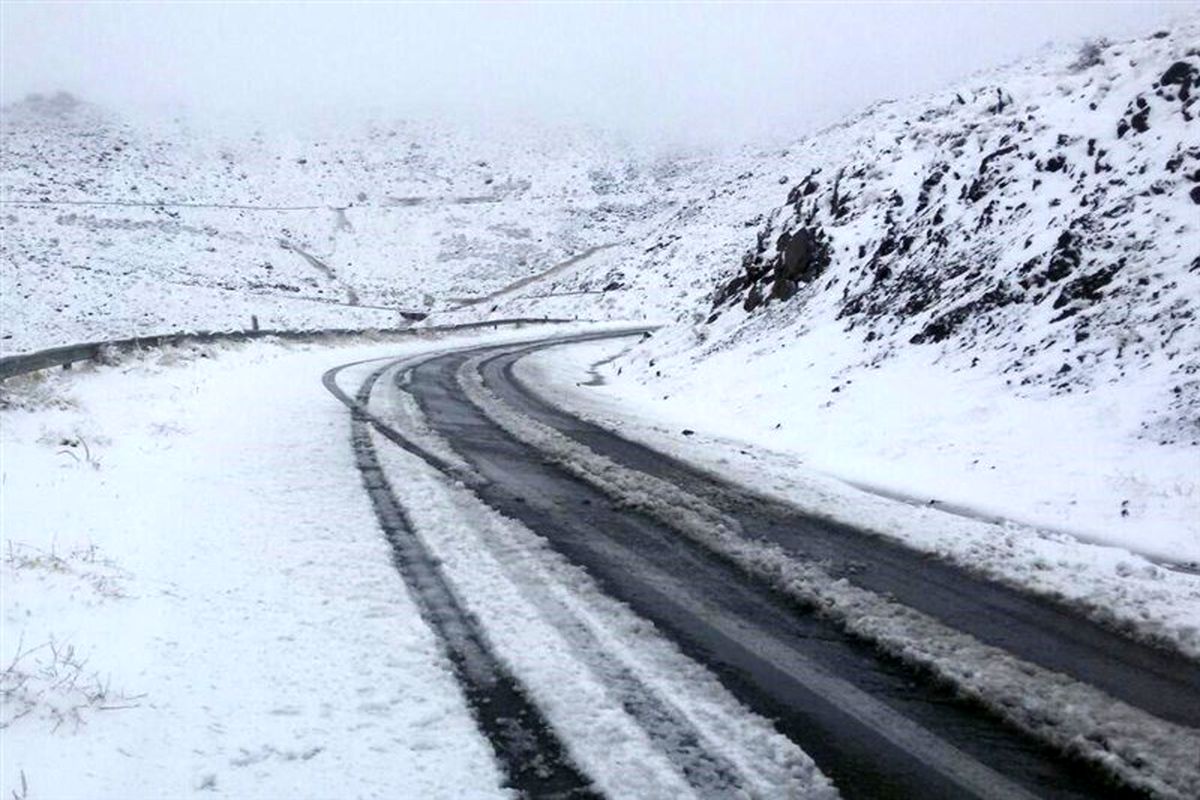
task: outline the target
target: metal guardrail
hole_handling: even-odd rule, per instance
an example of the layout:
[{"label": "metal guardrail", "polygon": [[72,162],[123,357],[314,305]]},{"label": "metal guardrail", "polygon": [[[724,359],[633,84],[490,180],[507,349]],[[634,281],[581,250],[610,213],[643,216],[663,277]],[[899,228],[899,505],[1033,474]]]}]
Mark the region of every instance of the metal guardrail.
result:
[{"label": "metal guardrail", "polygon": [[556,318],[515,318],[448,325],[422,327],[350,329],[219,331],[203,332],[180,332],[69,345],[0,358],[0,381],[19,375],[56,367],[69,367],[72,363],[100,360],[106,352],[125,352],[191,344],[246,341],[271,337],[289,340],[319,339],[343,336],[408,336],[429,333],[535,324],[559,324],[576,321]]}]

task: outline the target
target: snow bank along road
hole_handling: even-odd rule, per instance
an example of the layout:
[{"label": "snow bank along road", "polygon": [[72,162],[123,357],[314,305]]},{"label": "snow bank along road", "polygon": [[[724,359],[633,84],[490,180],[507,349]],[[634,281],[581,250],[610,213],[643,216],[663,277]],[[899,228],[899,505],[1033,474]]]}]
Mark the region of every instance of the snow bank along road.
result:
[{"label": "snow bank along road", "polygon": [[476,721],[512,787],[534,794],[671,796],[685,789],[705,797],[737,794],[823,796],[831,792],[826,776],[845,797],[1200,797],[1200,665],[1187,657],[1121,636],[1050,602],[980,578],[952,565],[872,535],[807,516],[560,411],[514,377],[513,363],[525,354],[552,345],[637,333],[610,331],[350,364],[328,371],[324,382],[352,411],[352,442],[359,470],[410,590],[453,664]]}]

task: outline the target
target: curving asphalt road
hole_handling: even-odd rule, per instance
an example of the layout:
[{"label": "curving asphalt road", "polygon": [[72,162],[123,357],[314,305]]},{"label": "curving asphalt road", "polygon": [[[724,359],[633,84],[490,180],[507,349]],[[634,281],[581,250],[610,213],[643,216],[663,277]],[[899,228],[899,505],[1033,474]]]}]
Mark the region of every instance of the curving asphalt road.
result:
[{"label": "curving asphalt road", "polygon": [[[449,587],[438,588],[437,566],[421,549],[371,452],[365,427],[372,425],[394,443],[471,488],[484,502],[545,538],[554,549],[588,571],[604,590],[656,625],[692,659],[708,667],[743,704],[766,717],[811,756],[847,798],[1079,798],[1144,796],[1116,783],[1093,765],[1051,749],[931,676],[881,652],[813,609],[796,603],[656,518],[608,495],[499,425],[464,392],[459,372],[476,361],[485,386],[507,406],[636,473],[661,479],[706,499],[736,521],[747,536],[775,543],[797,559],[832,564],[835,575],[897,601],[1032,664],[1088,684],[1137,709],[1182,727],[1200,728],[1200,665],[1102,628],[1054,604],[990,582],[879,537],[806,516],[796,509],[764,499],[559,410],[513,376],[514,361],[536,349],[565,343],[558,337],[524,345],[474,347],[408,361],[395,370],[395,381],[379,381],[391,364],[376,369],[354,399],[337,388],[335,369],[325,382],[354,412],[355,450],[382,523],[397,550],[397,563],[416,594],[438,595],[424,606],[444,639],[467,626],[471,648],[511,685],[533,732],[561,772],[552,790],[587,793],[586,781],[562,757],[563,748],[517,684],[487,652],[486,636],[458,611]],[[468,475],[365,410],[372,392],[409,392],[431,426],[472,468]],[[520,754],[509,753],[477,709],[481,702],[468,691],[480,723],[513,775],[521,776]],[[531,785],[522,788],[536,796],[551,788]],[[470,669],[460,666],[460,679],[470,685]],[[452,620],[437,620],[449,608]]]}]

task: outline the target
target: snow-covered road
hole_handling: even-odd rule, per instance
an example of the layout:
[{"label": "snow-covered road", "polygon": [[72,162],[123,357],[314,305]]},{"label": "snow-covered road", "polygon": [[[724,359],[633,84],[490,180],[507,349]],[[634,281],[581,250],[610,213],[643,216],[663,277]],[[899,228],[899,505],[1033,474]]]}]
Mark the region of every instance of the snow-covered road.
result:
[{"label": "snow-covered road", "polygon": [[[1103,558],[1087,561],[1066,546],[1040,583],[994,559],[972,569],[970,535],[957,550],[915,535],[900,503],[882,536],[861,520],[830,521],[827,507],[797,508],[811,493],[780,491],[780,475],[746,489],[719,446],[665,446],[653,429],[609,411],[603,428],[560,409],[588,405],[573,386],[587,380],[589,360],[554,359],[572,348],[596,361],[621,348],[619,328],[557,328],[416,338],[412,342],[323,347],[263,343],[193,350],[179,365],[169,353],[17,386],[3,412],[3,664],[2,789],[50,797],[142,797],[211,792],[241,797],[496,796],[506,794],[631,797],[1125,797],[1133,786],[1162,797],[1189,797],[1200,780],[1200,672],[1186,627],[1197,620],[1200,579],[1176,573],[1157,579],[1153,592],[1112,583]],[[1075,581],[1079,596],[1047,591],[1055,577]],[[545,349],[567,336],[596,343]],[[1115,633],[1114,620],[1141,640]]]}]

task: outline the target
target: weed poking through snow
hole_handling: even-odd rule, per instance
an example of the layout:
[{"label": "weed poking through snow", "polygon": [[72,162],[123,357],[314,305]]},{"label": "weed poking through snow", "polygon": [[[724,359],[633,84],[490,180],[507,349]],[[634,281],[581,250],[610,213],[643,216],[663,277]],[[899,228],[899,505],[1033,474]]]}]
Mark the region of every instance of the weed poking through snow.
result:
[{"label": "weed poking through snow", "polygon": [[53,638],[37,646],[25,648],[23,634],[17,645],[16,652],[0,673],[0,730],[5,730],[22,719],[39,720],[51,726],[52,732],[66,731],[74,734],[85,724],[92,713],[135,708],[143,695],[132,695],[112,690],[109,679],[87,668],[87,659],[79,654],[73,644],[59,642]]}]

